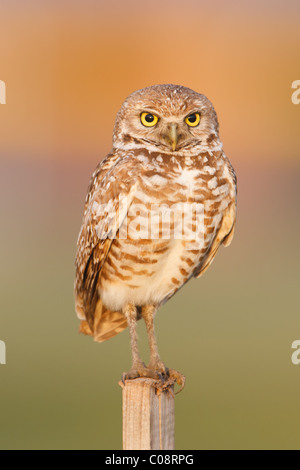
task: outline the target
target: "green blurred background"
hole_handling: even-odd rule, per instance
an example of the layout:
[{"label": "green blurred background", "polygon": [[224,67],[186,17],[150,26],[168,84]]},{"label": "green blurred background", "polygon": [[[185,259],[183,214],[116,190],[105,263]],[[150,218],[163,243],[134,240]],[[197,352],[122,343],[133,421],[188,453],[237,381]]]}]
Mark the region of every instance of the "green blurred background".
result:
[{"label": "green blurred background", "polygon": [[[73,299],[74,257],[87,185],[93,169],[110,149],[114,117],[124,98],[136,89],[156,83],[179,83],[204,93],[212,100],[219,116],[221,136],[225,150],[237,172],[239,192],[236,236],[230,248],[221,250],[209,271],[199,281],[193,280],[160,310],[156,322],[161,356],[168,366],[178,369],[187,376],[186,388],[176,399],[176,448],[181,449],[300,449],[300,367],[291,363],[291,343],[300,337],[299,292],[299,200],[300,106],[291,104],[292,82],[300,78],[300,6],[298,1],[214,1],[174,0],[145,2],[129,1],[1,1],[0,77],[7,85],[7,105],[0,105],[0,202],[1,208],[0,337],[7,345],[7,366],[0,365],[0,449],[121,449],[121,390],[118,384],[121,374],[130,368],[129,335],[127,331],[100,345],[79,334]],[[146,335],[141,323],[139,327],[141,349],[147,359]]]}]

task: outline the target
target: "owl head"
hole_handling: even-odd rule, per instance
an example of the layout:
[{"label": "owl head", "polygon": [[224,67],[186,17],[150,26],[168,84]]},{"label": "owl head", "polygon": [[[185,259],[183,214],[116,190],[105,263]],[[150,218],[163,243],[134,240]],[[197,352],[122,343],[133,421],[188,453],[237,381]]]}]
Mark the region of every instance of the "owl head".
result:
[{"label": "owl head", "polygon": [[212,104],[205,96],[185,87],[176,85],[155,85],[132,93],[125,101],[117,115],[113,137],[113,147],[127,150],[138,148],[147,148],[153,151],[188,153],[198,154],[202,151],[220,147],[217,116]]}]

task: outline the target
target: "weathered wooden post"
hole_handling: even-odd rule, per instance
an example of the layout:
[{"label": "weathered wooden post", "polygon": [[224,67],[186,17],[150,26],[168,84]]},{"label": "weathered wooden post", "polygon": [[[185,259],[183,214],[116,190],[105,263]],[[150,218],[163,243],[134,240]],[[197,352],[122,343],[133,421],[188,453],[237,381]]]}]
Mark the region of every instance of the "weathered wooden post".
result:
[{"label": "weathered wooden post", "polygon": [[175,445],[175,421],[174,384],[170,384],[165,388],[159,387],[157,380],[149,378],[139,378],[132,380],[127,380],[119,383],[123,389],[122,395],[123,401],[123,450],[173,450]]}]

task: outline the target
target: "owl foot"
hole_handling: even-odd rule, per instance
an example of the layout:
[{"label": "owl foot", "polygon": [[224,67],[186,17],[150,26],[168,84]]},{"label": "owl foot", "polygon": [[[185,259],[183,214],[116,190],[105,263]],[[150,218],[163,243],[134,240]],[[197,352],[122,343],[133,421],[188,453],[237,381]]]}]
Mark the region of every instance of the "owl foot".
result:
[{"label": "owl foot", "polygon": [[177,394],[184,388],[185,382],[185,376],[173,369],[167,368],[161,360],[155,360],[154,362],[149,364],[148,369],[152,370],[158,374],[160,378],[161,384],[161,390],[165,390],[170,388],[176,383],[180,388]]},{"label": "owl foot", "polygon": [[159,393],[164,391],[168,391],[173,395],[172,387],[176,384],[180,387],[179,391],[175,393],[178,394],[184,388],[185,384],[185,376],[178,372],[173,369],[168,369],[160,362],[155,369],[152,367],[147,367],[143,364],[136,368],[132,368],[128,373],[123,373],[122,378],[122,382],[124,386],[126,380],[133,380],[137,378],[149,378],[155,380],[154,386]]},{"label": "owl foot", "polygon": [[184,375],[173,369],[167,369],[169,368],[166,369],[167,373],[167,377],[165,382],[163,388],[167,388],[176,383],[180,388],[175,394],[176,394],[180,393],[183,389],[185,385],[185,381],[186,379]]},{"label": "owl foot", "polygon": [[125,383],[125,380],[132,380],[138,378],[149,378],[157,380],[161,380],[162,378],[161,374],[159,372],[149,368],[145,366],[141,367],[135,368],[133,368],[127,373],[123,373],[122,378],[123,383]]},{"label": "owl foot", "polygon": [[167,369],[163,362],[160,360],[156,360],[152,362],[150,359],[150,362],[148,366],[148,369],[151,370],[156,373],[160,376],[165,376],[167,373]]}]

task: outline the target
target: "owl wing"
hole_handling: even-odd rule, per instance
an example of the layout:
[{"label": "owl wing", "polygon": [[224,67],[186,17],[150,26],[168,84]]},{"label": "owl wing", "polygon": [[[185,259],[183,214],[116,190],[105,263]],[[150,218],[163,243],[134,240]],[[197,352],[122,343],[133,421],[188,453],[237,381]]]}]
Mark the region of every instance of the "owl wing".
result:
[{"label": "owl wing", "polygon": [[194,277],[199,278],[208,269],[214,258],[219,248],[222,244],[226,247],[228,247],[233,239],[236,222],[236,205],[237,181],[235,173],[229,161],[224,155],[227,164],[228,172],[228,181],[230,189],[228,194],[229,202],[228,206],[223,212],[222,219],[212,243],[208,251],[197,268],[194,273]]},{"label": "owl wing", "polygon": [[90,329],[89,334],[93,333],[95,322],[95,312],[99,310],[98,305],[99,298],[98,289],[98,283],[104,263],[107,257],[112,243],[126,216],[138,184],[132,181],[130,161],[125,157],[118,158],[114,155],[109,155],[99,165],[92,176],[87,195],[85,205],[83,221],[77,244],[75,291],[76,312],[81,320],[86,320]]}]

